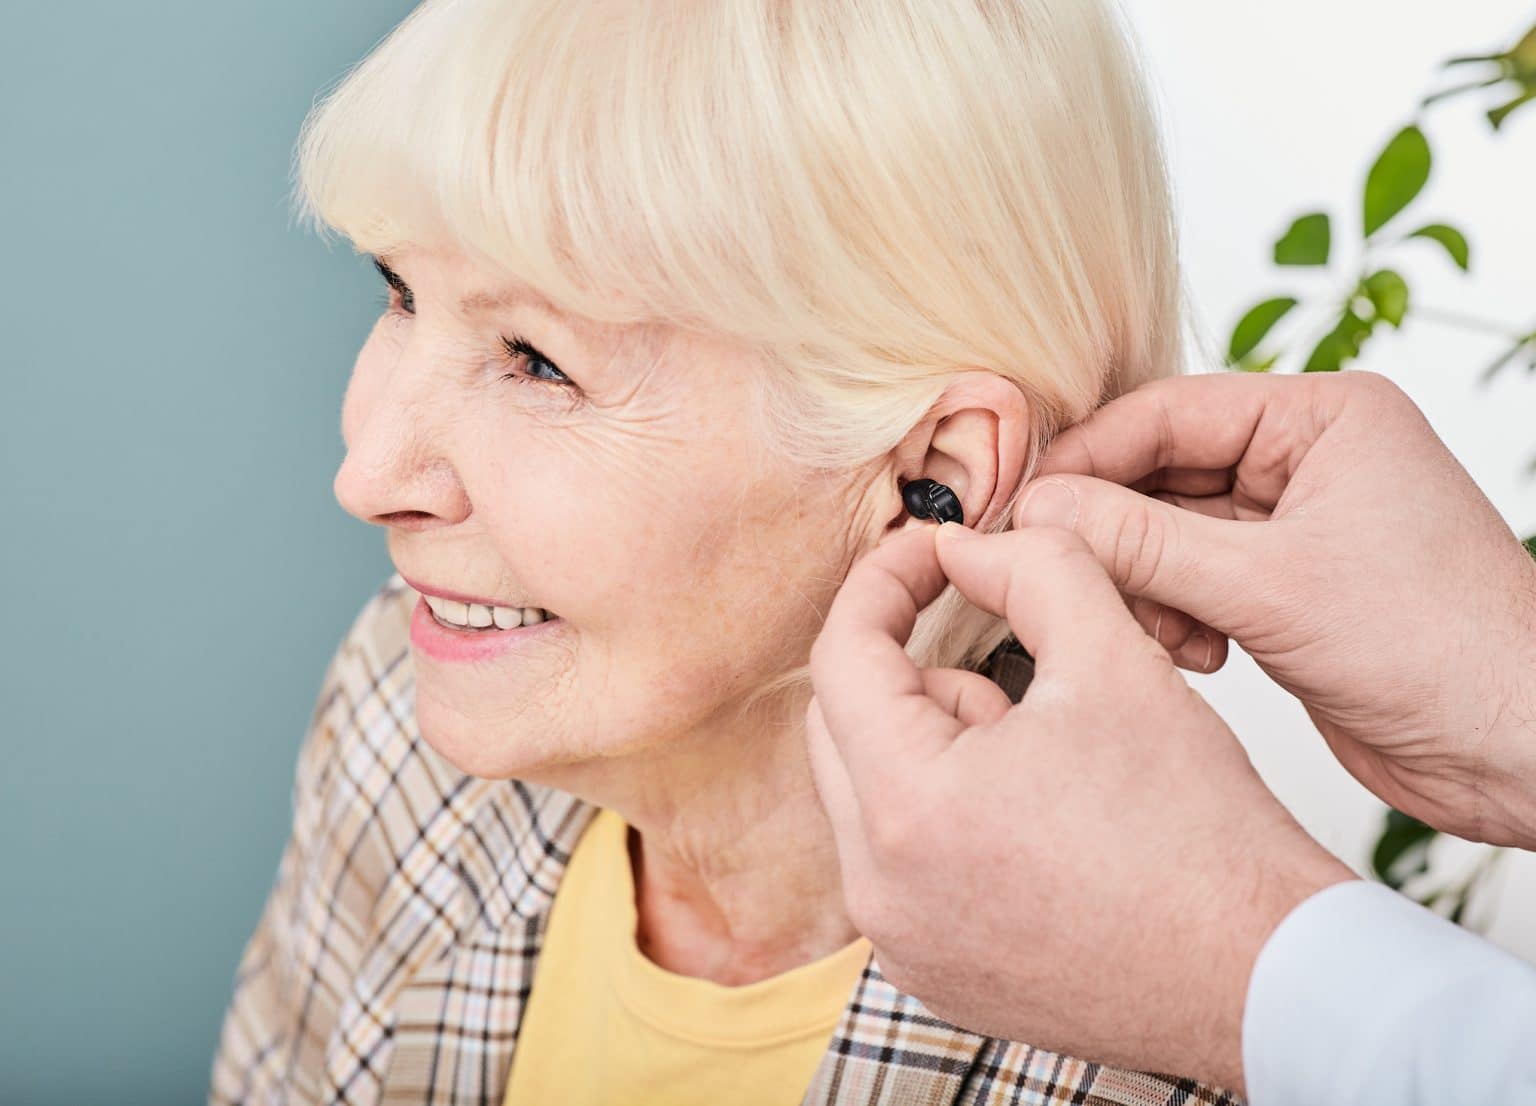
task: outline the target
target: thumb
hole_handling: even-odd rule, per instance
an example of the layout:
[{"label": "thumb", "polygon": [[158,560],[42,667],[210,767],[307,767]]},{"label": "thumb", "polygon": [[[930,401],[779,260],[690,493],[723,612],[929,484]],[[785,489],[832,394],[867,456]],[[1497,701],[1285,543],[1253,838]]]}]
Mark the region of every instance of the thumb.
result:
[{"label": "thumb", "polygon": [[1084,540],[1118,589],[1184,612],[1223,633],[1231,633],[1229,612],[1260,570],[1254,539],[1267,524],[1220,519],[1186,510],[1106,480],[1065,473],[1036,480],[1025,490],[1013,512],[1017,528],[1054,527],[1070,530]]}]

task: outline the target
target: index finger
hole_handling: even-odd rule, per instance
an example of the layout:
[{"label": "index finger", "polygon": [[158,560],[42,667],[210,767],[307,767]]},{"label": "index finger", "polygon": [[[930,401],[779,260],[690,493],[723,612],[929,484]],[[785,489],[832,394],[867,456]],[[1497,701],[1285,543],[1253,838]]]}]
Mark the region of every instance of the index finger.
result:
[{"label": "index finger", "polygon": [[905,649],[919,611],[933,601],[948,583],[934,550],[935,525],[925,525],[893,537],[866,554],[853,566],[832,604],[810,656],[810,674],[826,725],[858,788],[862,781],[880,781],[895,765],[910,773],[910,761],[944,751],[965,726],[927,695],[922,674]]},{"label": "index finger", "polygon": [[1037,475],[1077,473],[1128,485],[1164,470],[1237,470],[1236,478],[1249,484],[1249,493],[1269,503],[1277,499],[1292,471],[1328,421],[1315,416],[1320,395],[1329,385],[1312,377],[1227,373],[1175,377],[1155,381],[1111,401],[1082,422],[1062,432],[1049,447]]}]

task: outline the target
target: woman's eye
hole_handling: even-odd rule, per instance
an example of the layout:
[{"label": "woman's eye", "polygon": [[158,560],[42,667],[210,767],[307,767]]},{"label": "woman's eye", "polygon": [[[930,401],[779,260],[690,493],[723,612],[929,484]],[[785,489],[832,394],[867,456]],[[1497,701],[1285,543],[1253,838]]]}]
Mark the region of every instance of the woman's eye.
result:
[{"label": "woman's eye", "polygon": [[386,290],[379,298],[379,303],[382,310],[390,314],[397,314],[408,317],[414,316],[415,307],[413,294],[408,292],[403,294]]},{"label": "woman's eye", "polygon": [[533,380],[574,387],[574,382],[527,340],[519,336],[501,338],[501,342],[506,352],[514,359],[523,358],[525,373],[512,373],[503,378],[519,381]]}]

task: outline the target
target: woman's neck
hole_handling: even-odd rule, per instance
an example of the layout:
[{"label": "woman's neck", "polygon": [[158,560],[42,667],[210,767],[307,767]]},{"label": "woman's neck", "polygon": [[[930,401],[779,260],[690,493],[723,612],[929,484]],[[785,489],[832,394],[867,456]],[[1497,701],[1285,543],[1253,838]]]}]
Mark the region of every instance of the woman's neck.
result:
[{"label": "woman's neck", "polygon": [[585,800],[615,811],[629,824],[638,920],[636,939],[647,958],[672,972],[738,986],[776,975],[828,955],[858,937],[844,909],[835,841],[815,790],[804,744],[802,704],[773,712],[771,720],[702,727],[658,750],[573,767],[551,782]]}]

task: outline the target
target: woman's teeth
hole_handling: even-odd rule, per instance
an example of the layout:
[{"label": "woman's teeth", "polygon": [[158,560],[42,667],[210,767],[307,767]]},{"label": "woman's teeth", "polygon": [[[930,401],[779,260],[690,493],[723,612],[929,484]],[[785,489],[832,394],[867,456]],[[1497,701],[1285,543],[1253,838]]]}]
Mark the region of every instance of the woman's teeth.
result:
[{"label": "woman's teeth", "polygon": [[422,596],[435,617],[442,624],[458,629],[510,629],[525,625],[531,625],[554,618],[552,614],[540,608],[519,608],[470,604],[429,596]]}]

